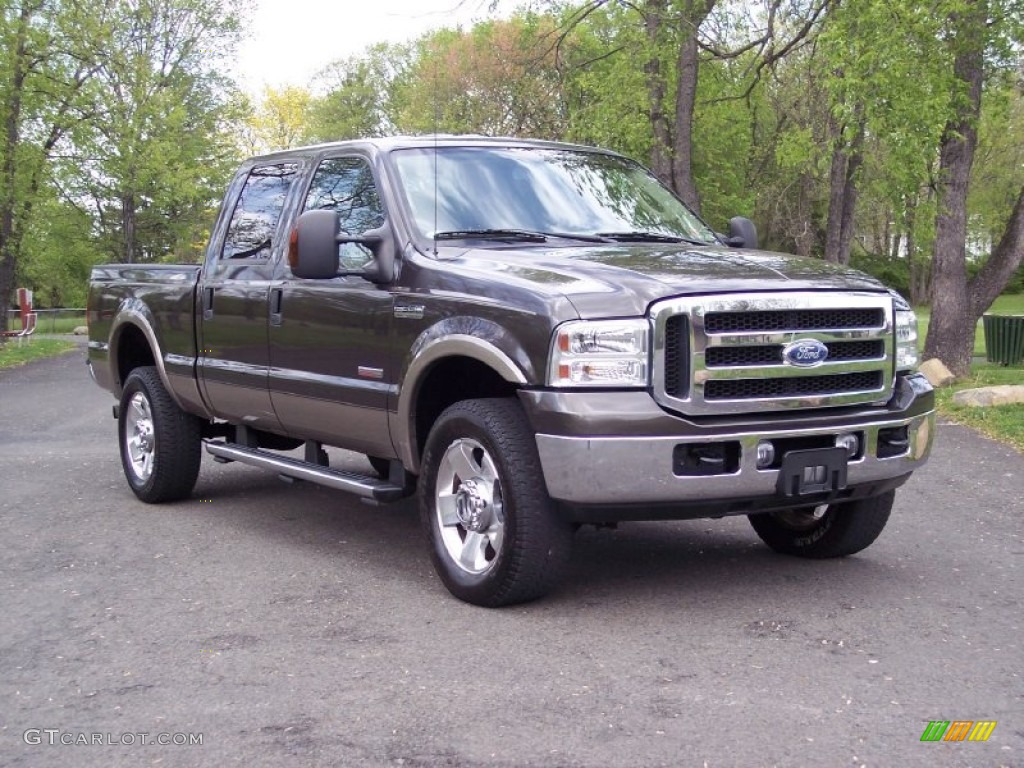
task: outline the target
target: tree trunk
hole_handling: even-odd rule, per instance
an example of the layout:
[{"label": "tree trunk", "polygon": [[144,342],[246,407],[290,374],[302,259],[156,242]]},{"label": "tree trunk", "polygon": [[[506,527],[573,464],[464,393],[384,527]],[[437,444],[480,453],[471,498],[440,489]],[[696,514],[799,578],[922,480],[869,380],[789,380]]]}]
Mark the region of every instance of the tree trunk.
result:
[{"label": "tree trunk", "polygon": [[863,137],[863,128],[860,128],[851,148],[851,153],[847,164],[841,213],[838,263],[845,265],[849,263],[855,223],[855,216],[858,197],[858,173],[863,161],[862,143]]},{"label": "tree trunk", "polygon": [[841,212],[843,208],[843,198],[845,191],[845,184],[848,156],[837,146],[832,155],[829,179],[829,200],[828,215],[826,225],[826,237],[824,257],[827,262],[839,263],[840,240],[841,230]]},{"label": "tree trunk", "polygon": [[997,246],[988,260],[976,276],[969,283],[968,288],[971,301],[971,312],[977,318],[985,312],[999,295],[1024,260],[1024,186],[1022,186],[1011,215]]},{"label": "tree trunk", "polygon": [[800,174],[799,192],[797,198],[797,209],[795,225],[793,232],[793,238],[796,254],[801,256],[808,257],[812,255],[816,239],[810,200],[815,182],[811,175],[805,171]]},{"label": "tree trunk", "polygon": [[665,0],[649,0],[645,9],[644,23],[649,52],[649,57],[644,66],[645,77],[648,94],[649,108],[648,112],[653,138],[651,157],[651,169],[660,180],[669,186],[673,186],[672,171],[670,128],[665,111],[665,100],[666,84],[659,55],[659,40],[665,12]]},{"label": "tree trunk", "polygon": [[842,138],[842,130],[837,128],[839,135],[832,159],[829,185],[830,189],[828,218],[826,228],[825,260],[839,264],[848,264],[850,256],[858,194],[858,172],[863,160],[862,148],[864,136],[864,129],[860,117],[864,110],[859,106],[855,111],[855,119],[859,123],[855,135],[847,147]]},{"label": "tree trunk", "polygon": [[11,58],[11,76],[7,99],[4,126],[3,170],[3,196],[0,200],[0,311],[0,332],[8,329],[8,309],[15,286],[21,235],[15,213],[18,204],[16,178],[17,169],[16,158],[20,137],[22,101],[28,71],[27,48],[27,36],[33,10],[27,2],[22,8],[18,19],[14,48]]},{"label": "tree trunk", "polygon": [[969,374],[972,359],[975,324],[980,314],[974,312],[976,303],[969,297],[966,264],[967,204],[970,175],[977,143],[977,128],[984,75],[985,29],[987,2],[981,2],[969,7],[956,21],[954,74],[963,91],[959,96],[957,114],[945,126],[940,148],[939,187],[932,278],[933,310],[924,352],[924,359],[939,358],[957,377]]},{"label": "tree trunk", "polygon": [[123,258],[125,263],[134,263],[136,246],[136,205],[134,195],[127,193],[121,197],[121,203],[123,246]]},{"label": "tree trunk", "polygon": [[692,23],[684,18],[680,32],[682,36],[677,64],[676,110],[674,130],[675,136],[672,159],[672,177],[675,190],[686,204],[699,214],[700,210],[700,201],[693,176],[692,157],[692,138],[693,120],[699,71],[697,31],[703,16],[698,20],[694,19]]},{"label": "tree trunk", "polygon": [[699,213],[699,198],[693,177],[692,158],[692,132],[699,64],[698,30],[718,0],[685,0],[679,12],[679,50],[677,58],[677,84],[675,92],[675,115],[671,125],[665,111],[666,80],[658,55],[658,44],[666,12],[666,0],[647,0],[644,15],[645,32],[650,50],[650,57],[644,65],[649,103],[649,117],[653,138],[651,161],[652,170],[661,180],[670,185],[689,206]]}]

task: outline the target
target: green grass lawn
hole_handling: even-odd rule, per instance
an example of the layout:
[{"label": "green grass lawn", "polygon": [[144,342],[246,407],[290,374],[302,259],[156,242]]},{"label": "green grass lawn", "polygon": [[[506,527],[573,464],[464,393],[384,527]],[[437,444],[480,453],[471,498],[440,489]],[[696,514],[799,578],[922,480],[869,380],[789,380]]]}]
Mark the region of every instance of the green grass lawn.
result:
[{"label": "green grass lawn", "polygon": [[[971,375],[958,381],[953,385],[937,391],[937,407],[940,415],[947,419],[976,429],[989,436],[1012,445],[1024,452],[1024,404],[984,408],[956,406],[952,402],[953,395],[960,390],[1008,384],[1024,385],[1024,364],[1010,367],[982,362],[973,365]],[[993,314],[1024,315],[1024,294],[1000,296],[987,312]],[[930,311],[929,307],[915,308],[919,321],[919,348],[923,349],[928,329]],[[983,357],[986,353],[983,325],[979,319],[975,333],[974,357]]]},{"label": "green grass lawn", "polygon": [[[993,314],[1024,315],[1024,294],[999,296],[987,312]],[[931,312],[929,307],[916,307],[915,311],[919,322],[919,347],[923,349],[928,330]],[[986,352],[982,321],[979,320],[976,327],[974,353],[975,357],[984,357]]]},{"label": "green grass lawn", "polygon": [[953,385],[936,391],[938,413],[950,420],[976,429],[989,436],[1012,445],[1024,452],[1024,404],[997,406],[984,408],[959,406],[952,403],[953,395],[961,390],[989,386],[1013,384],[1024,385],[1024,366],[1006,366],[984,363],[973,365],[971,376],[958,381]]},{"label": "green grass lawn", "polygon": [[63,354],[78,347],[73,343],[60,340],[31,337],[19,343],[14,339],[8,340],[0,345],[0,369],[15,367],[35,359]]},{"label": "green grass lawn", "polygon": [[[37,310],[37,317],[36,332],[51,334],[70,334],[77,327],[86,325],[86,317],[84,313],[61,309],[53,310]],[[12,312],[8,314],[9,327],[20,330],[21,326],[20,319],[16,313]]]}]

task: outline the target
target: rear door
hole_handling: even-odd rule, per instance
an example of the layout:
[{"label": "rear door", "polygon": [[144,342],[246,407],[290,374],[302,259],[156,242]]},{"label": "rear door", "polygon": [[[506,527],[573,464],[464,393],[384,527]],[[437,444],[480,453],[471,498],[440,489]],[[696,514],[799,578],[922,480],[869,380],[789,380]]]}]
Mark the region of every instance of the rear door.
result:
[{"label": "rear door", "polygon": [[[354,275],[321,280],[295,278],[285,266],[282,282],[273,289],[280,292],[270,326],[270,386],[273,407],[290,434],[384,457],[394,456],[387,425],[387,397],[396,383],[389,339],[392,317],[392,296],[388,288]],[[382,225],[387,217],[369,159],[357,153],[325,158],[316,169],[300,210],[329,209],[340,212],[339,229],[354,235]],[[339,245],[339,271],[358,270],[373,257],[363,245],[348,243]]]},{"label": "rear door", "polygon": [[273,409],[268,389],[268,296],[273,275],[273,258],[286,247],[287,237],[280,234],[282,212],[300,174],[297,162],[283,162],[254,166],[234,186],[242,184],[235,203],[218,228],[220,236],[212,240],[197,302],[200,347],[198,359],[201,380],[207,402],[216,416],[235,422],[279,432],[281,425]]}]

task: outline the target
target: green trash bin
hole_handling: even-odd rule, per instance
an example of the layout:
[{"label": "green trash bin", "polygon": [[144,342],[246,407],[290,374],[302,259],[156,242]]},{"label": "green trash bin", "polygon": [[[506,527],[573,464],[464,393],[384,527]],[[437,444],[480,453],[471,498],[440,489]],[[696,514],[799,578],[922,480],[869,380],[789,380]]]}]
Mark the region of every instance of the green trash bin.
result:
[{"label": "green trash bin", "polygon": [[988,362],[1006,365],[1017,365],[1024,361],[1024,315],[1000,315],[984,314],[983,319],[983,324],[986,347],[986,354]]}]

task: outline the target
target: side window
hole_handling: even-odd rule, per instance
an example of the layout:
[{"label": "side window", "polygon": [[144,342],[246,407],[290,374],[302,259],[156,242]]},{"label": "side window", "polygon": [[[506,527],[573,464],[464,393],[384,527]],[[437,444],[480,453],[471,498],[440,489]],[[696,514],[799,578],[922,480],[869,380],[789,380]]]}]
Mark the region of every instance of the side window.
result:
[{"label": "side window", "polygon": [[256,167],[249,173],[231,218],[220,259],[269,258],[272,251],[272,239],[277,227],[289,189],[298,176],[296,164],[289,163]]},{"label": "side window", "polygon": [[[383,210],[370,167],[364,159],[355,157],[325,159],[316,170],[303,210],[327,209],[339,211],[339,232],[356,235],[383,225],[385,219]],[[344,243],[339,246],[339,264],[345,269],[359,269],[373,257],[371,251],[363,245],[355,243]]]}]

